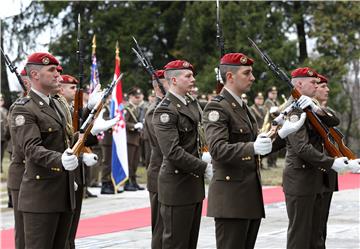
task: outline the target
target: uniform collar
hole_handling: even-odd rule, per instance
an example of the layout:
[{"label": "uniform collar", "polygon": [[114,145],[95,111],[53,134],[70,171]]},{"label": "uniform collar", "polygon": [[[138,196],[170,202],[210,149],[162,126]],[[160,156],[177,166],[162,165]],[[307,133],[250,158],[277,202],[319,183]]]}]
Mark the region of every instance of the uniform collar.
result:
[{"label": "uniform collar", "polygon": [[175,96],[177,98],[185,105],[187,105],[187,101],[186,101],[185,97],[181,96],[182,95],[177,94],[174,92],[170,90],[168,91]]},{"label": "uniform collar", "polygon": [[224,87],[232,96],[239,104],[242,108],[243,106],[243,102],[239,96],[238,96],[232,91],[226,87]]},{"label": "uniform collar", "polygon": [[45,104],[46,102],[49,106],[50,101],[49,96],[46,95],[33,88],[31,88],[31,90],[45,101]]}]

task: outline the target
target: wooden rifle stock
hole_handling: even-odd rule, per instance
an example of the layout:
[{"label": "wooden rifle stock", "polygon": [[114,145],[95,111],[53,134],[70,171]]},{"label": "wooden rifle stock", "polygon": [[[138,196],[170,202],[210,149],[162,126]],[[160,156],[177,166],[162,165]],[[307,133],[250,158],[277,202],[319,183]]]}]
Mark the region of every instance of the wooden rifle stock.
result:
[{"label": "wooden rifle stock", "polygon": [[342,133],[336,128],[331,127],[329,130],[331,135],[334,139],[337,144],[339,149],[343,156],[345,156],[349,159],[355,159],[357,158],[355,154],[344,144],[343,137],[344,137]]},{"label": "wooden rifle stock", "polygon": [[74,109],[72,121],[73,125],[74,131],[78,131],[80,126],[80,118],[83,102],[83,91],[80,87],[76,92],[74,102]]}]

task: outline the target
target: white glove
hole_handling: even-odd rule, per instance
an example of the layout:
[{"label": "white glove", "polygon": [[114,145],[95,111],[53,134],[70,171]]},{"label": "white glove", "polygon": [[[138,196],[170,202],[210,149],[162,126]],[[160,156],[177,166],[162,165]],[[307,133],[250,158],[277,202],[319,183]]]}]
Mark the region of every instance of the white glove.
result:
[{"label": "white glove", "polygon": [[202,159],[201,160],[209,164],[211,163],[211,160],[212,158],[209,152],[204,152],[202,155]]},{"label": "white glove", "polygon": [[360,159],[352,159],[354,160],[349,160],[349,164],[348,167],[352,173],[360,173]]},{"label": "white glove", "polygon": [[120,120],[120,116],[119,115],[114,118],[110,120],[104,120],[103,118],[104,112],[107,110],[103,109],[102,109],[99,115],[95,121],[94,120],[94,124],[91,130],[91,134],[95,136],[99,134],[99,133],[107,130],[116,124]]},{"label": "white glove", "polygon": [[143,124],[140,122],[139,122],[135,124],[134,127],[134,128],[138,130],[142,130],[143,128]]},{"label": "white glove", "polygon": [[283,139],[287,137],[290,134],[299,130],[303,125],[306,119],[306,112],[302,113],[299,120],[294,122],[292,122],[288,120],[285,121],[282,127],[278,132],[278,135]]},{"label": "white glove", "polygon": [[85,164],[85,165],[90,167],[95,165],[98,161],[98,156],[96,154],[92,153],[83,153],[83,161]]},{"label": "white glove", "polygon": [[211,163],[208,163],[206,168],[205,170],[204,177],[209,180],[211,180],[213,176],[213,168]]},{"label": "white glove", "polygon": [[75,181],[74,183],[74,191],[77,191],[78,187],[78,185]]},{"label": "white glove", "polygon": [[88,102],[87,104],[87,108],[90,110],[92,110],[95,106],[101,99],[103,95],[103,91],[100,90],[100,84],[98,84],[93,91],[89,96]]},{"label": "white glove", "polygon": [[340,157],[335,159],[333,164],[331,168],[335,171],[339,173],[341,173],[349,169],[349,161],[347,157]]},{"label": "white glove", "polygon": [[277,110],[280,109],[276,106],[272,106],[269,111],[270,114],[272,114],[279,111]]},{"label": "white glove", "polygon": [[260,155],[264,155],[270,153],[272,148],[272,143],[270,138],[268,137],[263,133],[262,133],[258,135],[255,142],[254,143],[254,150],[255,154]]},{"label": "white glove", "polygon": [[321,108],[317,106],[310,97],[303,95],[298,99],[297,104],[298,104],[300,108],[304,110],[305,108],[309,107],[315,112],[316,112]]},{"label": "white glove", "polygon": [[78,159],[74,154],[73,156],[73,151],[69,148],[65,150],[61,157],[61,159],[63,166],[65,169],[66,170],[71,171],[77,168],[78,164]]}]

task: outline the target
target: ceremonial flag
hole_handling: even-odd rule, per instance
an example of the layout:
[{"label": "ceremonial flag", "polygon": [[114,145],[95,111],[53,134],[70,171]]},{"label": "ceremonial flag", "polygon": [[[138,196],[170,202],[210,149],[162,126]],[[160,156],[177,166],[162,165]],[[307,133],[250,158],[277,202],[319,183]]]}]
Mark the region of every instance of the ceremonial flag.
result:
[{"label": "ceremonial flag", "polygon": [[96,54],[96,35],[93,36],[92,45],[92,61],[91,72],[90,89],[90,93],[94,90],[97,85],[100,84],[99,78],[99,74],[97,65]]},{"label": "ceremonial flag", "polygon": [[[115,190],[127,180],[129,171],[128,166],[127,146],[125,121],[124,116],[124,110],[122,88],[122,81],[120,81],[115,87],[112,94],[112,98],[110,112],[111,119],[120,114],[120,121],[114,126],[112,134],[113,138],[112,147],[112,180],[115,186]],[[115,71],[114,78],[117,79],[120,75],[120,61],[118,43],[117,41],[116,46],[115,67]]]}]

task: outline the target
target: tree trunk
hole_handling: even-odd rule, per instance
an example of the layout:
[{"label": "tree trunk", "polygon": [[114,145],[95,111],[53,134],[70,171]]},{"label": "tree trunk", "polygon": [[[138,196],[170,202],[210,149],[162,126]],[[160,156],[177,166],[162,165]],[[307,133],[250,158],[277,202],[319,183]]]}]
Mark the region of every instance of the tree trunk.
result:
[{"label": "tree trunk", "polygon": [[296,17],[295,18],[295,22],[297,33],[299,45],[299,62],[302,63],[308,58],[306,40],[305,24],[304,15],[304,11],[302,7],[302,3],[295,0],[294,5],[294,13]]},{"label": "tree trunk", "polygon": [[[6,66],[4,58],[1,58],[1,93],[3,96],[5,103],[5,105],[4,105],[7,109],[9,108],[11,104],[11,100],[9,87],[7,73]],[[3,43],[4,45],[3,35],[1,35],[1,49],[6,53],[4,50]],[[4,34],[4,25],[2,24],[0,24],[1,28],[1,34]]]}]

